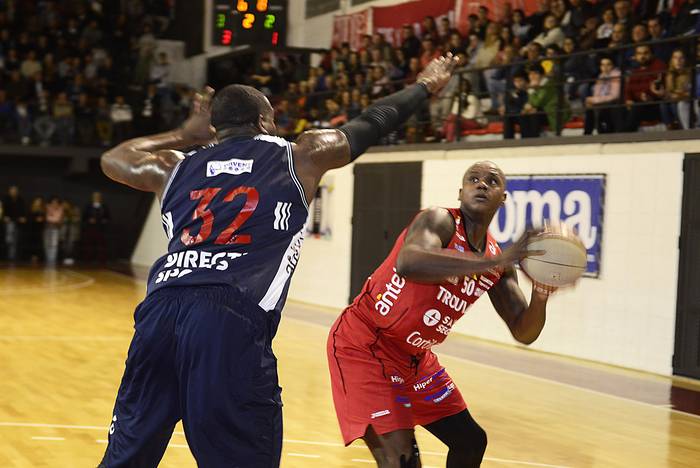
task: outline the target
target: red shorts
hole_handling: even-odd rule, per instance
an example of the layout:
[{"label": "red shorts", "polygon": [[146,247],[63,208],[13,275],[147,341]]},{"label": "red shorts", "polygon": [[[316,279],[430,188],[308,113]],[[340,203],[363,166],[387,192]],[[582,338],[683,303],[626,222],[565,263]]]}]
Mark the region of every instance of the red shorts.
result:
[{"label": "red shorts", "polygon": [[370,424],[379,435],[402,429],[412,429],[417,425],[425,425],[458,413],[467,408],[462,396],[434,353],[427,351],[417,362],[405,353],[402,358],[384,337],[352,314],[352,309],[348,308],[337,320],[331,328],[327,344],[327,350],[334,403],[342,435],[346,445],[364,436]]}]

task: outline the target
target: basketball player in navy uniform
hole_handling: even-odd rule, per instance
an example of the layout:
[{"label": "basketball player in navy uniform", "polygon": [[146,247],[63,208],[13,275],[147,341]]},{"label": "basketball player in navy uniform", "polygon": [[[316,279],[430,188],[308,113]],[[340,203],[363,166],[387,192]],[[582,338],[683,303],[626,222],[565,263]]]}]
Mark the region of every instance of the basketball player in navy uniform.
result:
[{"label": "basketball player in navy uniform", "polygon": [[374,103],[363,114],[338,129],[304,132],[294,144],[277,137],[272,106],[262,93],[248,86],[230,85],[214,96],[211,88],[195,99],[192,115],[180,129],[161,134],[127,141],[105,153],[100,161],[107,177],[139,190],[154,192],[160,200],[163,224],[169,240],[168,252],[153,264],[148,280],[147,296],[134,312],[135,330],[109,428],[109,440],[101,467],[157,467],[177,422],[182,419],[188,444],[199,466],[208,468],[231,467],[269,468],[279,466],[282,442],[282,412],[275,357],[271,345],[301,249],[308,206],[324,172],[350,163],[386,135],[395,130],[448,81],[458,59],[450,55],[432,61],[418,77],[417,83]]}]

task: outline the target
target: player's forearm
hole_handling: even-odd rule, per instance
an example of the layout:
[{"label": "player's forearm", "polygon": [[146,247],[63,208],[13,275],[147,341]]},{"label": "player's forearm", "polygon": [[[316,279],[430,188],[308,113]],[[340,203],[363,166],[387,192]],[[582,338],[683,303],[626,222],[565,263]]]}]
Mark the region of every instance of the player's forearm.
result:
[{"label": "player's forearm", "polygon": [[418,83],[379,100],[370,106],[359,116],[338,129],[346,135],[350,148],[351,160],[355,159],[365,152],[368,148],[379,143],[381,138],[396,130],[412,116],[428,98],[430,94],[426,85]]},{"label": "player's forearm", "polygon": [[524,344],[528,345],[534,342],[540,334],[544,326],[546,319],[546,310],[547,296],[537,292],[533,289],[531,299],[527,308],[519,315],[515,324],[511,331],[515,339]]},{"label": "player's forearm", "polygon": [[442,282],[447,278],[455,276],[463,276],[482,272],[498,266],[499,262],[492,257],[488,258],[483,258],[449,249],[426,249],[414,246],[404,246],[397,259],[397,273],[411,281],[430,283]]},{"label": "player's forearm", "polygon": [[113,153],[117,156],[129,155],[135,153],[151,153],[162,150],[183,150],[194,146],[198,143],[193,139],[188,137],[181,129],[177,129],[168,132],[131,139],[122,143],[107,153]]}]

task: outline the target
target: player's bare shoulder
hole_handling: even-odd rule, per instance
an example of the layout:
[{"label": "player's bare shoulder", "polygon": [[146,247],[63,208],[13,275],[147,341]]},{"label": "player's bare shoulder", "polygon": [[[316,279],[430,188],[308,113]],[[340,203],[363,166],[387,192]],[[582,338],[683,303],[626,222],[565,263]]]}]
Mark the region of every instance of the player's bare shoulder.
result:
[{"label": "player's bare shoulder", "polygon": [[456,227],[454,218],[446,208],[434,206],[426,209],[420,212],[409,227],[406,238],[406,242],[409,243],[422,237],[427,233],[438,236],[442,242],[443,247],[448,245],[455,232]]}]

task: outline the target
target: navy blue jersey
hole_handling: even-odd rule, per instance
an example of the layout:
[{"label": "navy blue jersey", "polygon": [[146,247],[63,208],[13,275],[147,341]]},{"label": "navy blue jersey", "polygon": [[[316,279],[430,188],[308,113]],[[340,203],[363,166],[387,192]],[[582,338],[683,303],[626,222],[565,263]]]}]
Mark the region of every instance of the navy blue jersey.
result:
[{"label": "navy blue jersey", "polygon": [[173,171],[162,196],[161,209],[164,228],[169,239],[168,253],[155,262],[148,279],[148,294],[165,287],[208,285],[224,285],[233,287],[239,293],[265,310],[280,312],[286,298],[290,280],[298,262],[308,210],[303,188],[295,174],[291,144],[282,138],[266,135],[234,138],[188,153]]}]

